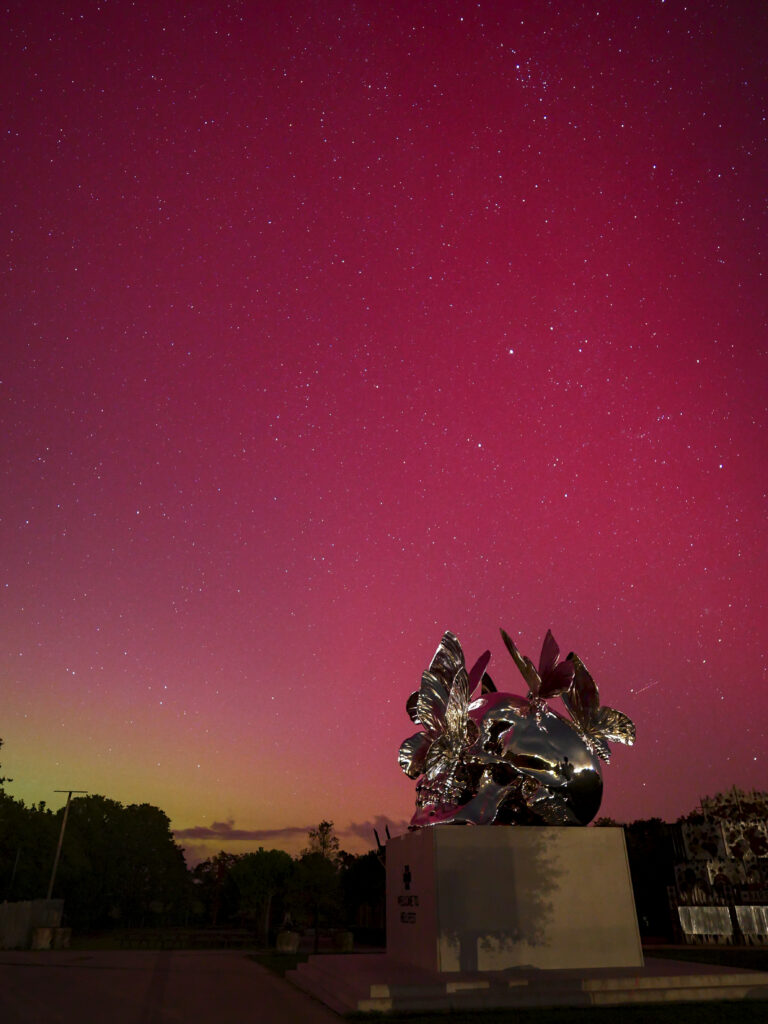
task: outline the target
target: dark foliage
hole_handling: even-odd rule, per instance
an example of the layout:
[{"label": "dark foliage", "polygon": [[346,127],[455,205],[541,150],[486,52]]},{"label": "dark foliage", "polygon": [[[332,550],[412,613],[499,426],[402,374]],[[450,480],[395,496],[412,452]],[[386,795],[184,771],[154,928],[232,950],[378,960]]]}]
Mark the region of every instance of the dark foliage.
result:
[{"label": "dark foliage", "polygon": [[231,876],[238,893],[238,915],[242,924],[256,933],[264,944],[269,943],[284,920],[287,911],[286,898],[295,870],[295,863],[288,854],[279,850],[265,850],[261,848],[255,852],[247,853],[237,858],[231,869]]},{"label": "dark foliage", "polygon": [[26,806],[23,801],[16,800],[0,789],[0,900],[24,900],[45,897],[58,835],[57,817],[48,810],[42,802],[36,806]]},{"label": "dark foliage", "polygon": [[[181,848],[174,842],[168,817],[159,809],[147,804],[126,806],[99,795],[72,799],[53,896],[65,899],[66,922],[78,929],[94,929],[114,924],[129,925],[162,924],[182,919],[188,908],[190,886]],[[18,900],[42,898],[46,893],[64,810],[53,814],[42,804],[32,808],[0,791],[0,892],[4,898]]]},{"label": "dark foliage", "polygon": [[194,889],[192,908],[193,919],[199,924],[209,924],[213,926],[236,923],[239,911],[239,892],[232,874],[232,869],[238,858],[234,855],[222,852],[198,864],[192,871],[192,878]]},{"label": "dark foliage", "polygon": [[348,926],[357,929],[380,932],[382,940],[385,923],[385,906],[386,872],[378,855],[374,850],[356,857],[346,856],[341,872],[341,884],[346,922]]},{"label": "dark foliage", "polygon": [[657,817],[645,820],[639,820],[625,826],[628,858],[641,934],[646,938],[651,937],[672,939],[673,933],[667,890],[675,881],[674,865],[677,860],[674,841],[676,826],[667,824]]}]

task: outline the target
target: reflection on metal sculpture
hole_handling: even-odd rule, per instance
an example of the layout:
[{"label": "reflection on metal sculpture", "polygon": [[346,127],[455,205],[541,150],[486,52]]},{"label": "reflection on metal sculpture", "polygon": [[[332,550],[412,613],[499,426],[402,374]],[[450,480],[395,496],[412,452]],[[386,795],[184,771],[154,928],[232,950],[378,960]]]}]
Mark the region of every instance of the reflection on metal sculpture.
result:
[{"label": "reflection on metal sculpture", "polygon": [[[502,630],[502,639],[530,689],[526,698],[498,692],[486,671],[491,652],[485,652],[468,673],[458,637],[446,631],[418,690],[409,697],[406,707],[411,719],[422,729],[404,741],[398,754],[401,769],[417,782],[416,811],[411,821],[411,828],[447,823],[478,824],[587,824],[596,815],[602,796],[602,776],[599,759],[610,761],[609,740],[631,745],[635,738],[635,725],[623,713],[600,705],[597,687],[581,660],[572,653],[561,663],[559,648],[550,631],[546,634],[537,671],[530,659],[520,654],[511,638]],[[571,718],[551,710],[546,700],[560,695]]]}]

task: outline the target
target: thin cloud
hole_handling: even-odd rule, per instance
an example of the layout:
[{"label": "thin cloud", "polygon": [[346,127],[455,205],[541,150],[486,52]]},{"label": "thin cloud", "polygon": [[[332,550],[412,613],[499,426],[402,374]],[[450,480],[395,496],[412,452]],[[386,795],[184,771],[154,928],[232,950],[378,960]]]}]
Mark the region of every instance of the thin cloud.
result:
[{"label": "thin cloud", "polygon": [[405,820],[394,820],[382,815],[378,815],[372,820],[359,823],[353,822],[345,829],[339,830],[340,834],[358,837],[373,844],[375,840],[374,829],[378,832],[379,837],[382,842],[386,840],[386,828],[389,827],[389,831],[392,836],[400,834],[407,830],[409,823]]},{"label": "thin cloud", "polygon": [[311,827],[305,826],[294,826],[275,829],[243,829],[235,827],[234,820],[230,820],[222,822],[213,822],[211,826],[194,826],[190,828],[175,830],[175,839],[206,840],[212,839],[230,841],[240,840],[253,841],[286,838],[297,835],[306,835]]},{"label": "thin cloud", "polygon": [[[252,841],[284,840],[299,836],[306,838],[308,834],[317,825],[294,826],[272,829],[246,829],[236,827],[234,819],[223,821],[217,821],[208,826],[199,825],[184,829],[174,830],[174,836],[179,841]],[[401,834],[407,830],[409,823],[405,820],[394,820],[379,814],[372,820],[351,823],[345,827],[339,827],[334,830],[342,841],[346,837],[362,839],[373,847],[375,843],[374,828],[378,833],[381,841],[385,841],[388,827],[391,836]]]}]

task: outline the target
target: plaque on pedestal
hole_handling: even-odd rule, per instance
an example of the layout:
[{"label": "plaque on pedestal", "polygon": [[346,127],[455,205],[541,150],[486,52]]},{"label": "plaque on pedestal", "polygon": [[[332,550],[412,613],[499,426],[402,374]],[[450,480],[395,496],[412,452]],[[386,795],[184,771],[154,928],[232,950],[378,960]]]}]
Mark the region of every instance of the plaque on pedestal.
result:
[{"label": "plaque on pedestal", "polygon": [[454,825],[420,829],[390,840],[387,846],[387,954],[393,959],[437,972],[496,971],[514,967],[565,969],[636,967],[644,965],[623,832],[620,828],[583,828],[500,826],[490,828]]}]

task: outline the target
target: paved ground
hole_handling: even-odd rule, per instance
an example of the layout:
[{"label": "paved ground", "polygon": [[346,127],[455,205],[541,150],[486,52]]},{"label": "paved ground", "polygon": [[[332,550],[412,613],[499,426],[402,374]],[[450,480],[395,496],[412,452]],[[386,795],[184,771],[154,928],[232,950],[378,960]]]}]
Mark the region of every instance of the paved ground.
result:
[{"label": "paved ground", "polygon": [[5,1024],[295,1024],[340,1024],[336,1014],[237,951],[82,951],[14,952],[0,951],[0,1023]]}]

